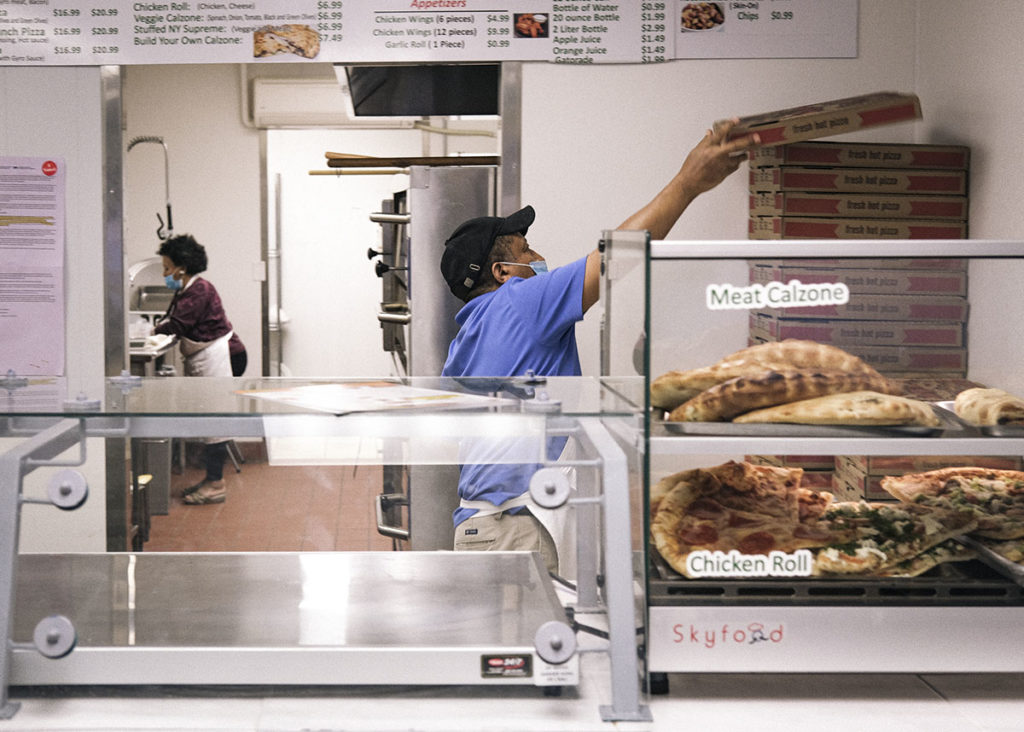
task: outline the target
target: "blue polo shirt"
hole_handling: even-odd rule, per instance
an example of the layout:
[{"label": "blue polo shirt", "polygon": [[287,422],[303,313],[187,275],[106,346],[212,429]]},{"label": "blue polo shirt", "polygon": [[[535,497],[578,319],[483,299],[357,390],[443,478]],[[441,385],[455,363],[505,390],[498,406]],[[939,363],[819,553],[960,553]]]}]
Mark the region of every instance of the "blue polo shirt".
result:
[{"label": "blue polo shirt", "polygon": [[[575,262],[526,279],[512,277],[496,290],[476,297],[464,306],[455,317],[461,329],[452,341],[442,375],[454,377],[502,377],[521,376],[530,371],[539,376],[580,376],[581,372],[574,325],[583,318],[582,299],[587,256]],[[497,505],[528,490],[529,479],[541,464],[497,464],[480,462],[462,465],[459,484],[459,497],[471,500],[486,500]],[[501,444],[486,445],[482,442],[468,452],[475,454],[502,453]],[[558,456],[566,439],[548,440],[548,460]],[[475,513],[473,509],[457,508],[453,516],[456,525]]]}]

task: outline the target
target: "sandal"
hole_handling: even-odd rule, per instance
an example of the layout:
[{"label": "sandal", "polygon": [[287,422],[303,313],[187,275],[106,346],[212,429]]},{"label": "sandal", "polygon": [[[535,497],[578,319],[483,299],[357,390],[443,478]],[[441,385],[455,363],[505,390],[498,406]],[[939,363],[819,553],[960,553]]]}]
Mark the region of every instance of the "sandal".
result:
[{"label": "sandal", "polygon": [[184,495],[182,499],[183,503],[187,505],[201,505],[221,503],[225,502],[226,498],[226,488],[222,488],[208,493],[204,493],[197,490],[194,492]]},{"label": "sandal", "polygon": [[[205,486],[213,484],[211,483],[213,482],[205,478],[193,485],[182,489],[181,494],[182,498],[194,494]],[[214,488],[214,490],[223,490],[223,486],[222,488]]]}]

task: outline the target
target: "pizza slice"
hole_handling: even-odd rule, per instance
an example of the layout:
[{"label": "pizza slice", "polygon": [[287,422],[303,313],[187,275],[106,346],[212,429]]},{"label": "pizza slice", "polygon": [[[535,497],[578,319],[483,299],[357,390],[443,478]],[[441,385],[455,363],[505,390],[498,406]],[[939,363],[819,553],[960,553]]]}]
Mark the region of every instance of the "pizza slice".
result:
[{"label": "pizza slice", "polygon": [[1012,562],[1020,564],[1024,564],[1024,538],[1006,540],[978,539],[979,543],[993,552]]},{"label": "pizza slice", "polygon": [[782,423],[824,425],[862,425],[866,426],[903,425],[939,426],[941,422],[929,404],[919,400],[867,390],[821,396],[755,410],[737,416],[732,420],[737,423]]},{"label": "pizza slice", "polygon": [[876,373],[796,369],[783,371],[766,371],[753,375],[734,378],[711,387],[673,410],[667,418],[671,421],[717,422],[730,420],[738,415],[758,409],[834,394],[868,390],[889,394],[895,392],[895,387],[884,377]]},{"label": "pizza slice", "polygon": [[751,375],[771,370],[814,369],[847,372],[860,372],[878,374],[876,370],[857,357],[837,347],[812,341],[796,339],[786,339],[782,341],[754,345],[731,354],[710,366],[689,370],[673,370],[659,376],[651,382],[651,403],[654,407],[670,411],[709,388],[733,378]]},{"label": "pizza slice", "polygon": [[954,539],[949,539],[923,552],[912,558],[883,569],[878,572],[879,577],[916,577],[928,571],[941,564],[971,560],[977,557],[978,552]]},{"label": "pizza slice", "polygon": [[851,537],[838,534],[821,521],[798,522],[788,521],[757,513],[728,508],[718,501],[706,497],[688,500],[692,494],[683,489],[681,484],[663,499],[651,527],[652,539],[659,553],[672,568],[683,576],[692,577],[687,565],[687,557],[698,550],[729,552],[734,550],[742,554],[768,554],[774,550],[789,553],[798,549],[822,547]]},{"label": "pizza slice", "polygon": [[778,520],[794,522],[799,520],[800,507],[798,490],[804,469],[797,468],[757,465],[743,461],[729,461],[718,466],[699,470],[687,483],[682,490],[713,498],[729,509],[767,516]]},{"label": "pizza slice", "polygon": [[899,476],[884,476],[881,481],[882,488],[892,495],[908,504],[970,510],[977,518],[977,526],[973,533],[977,537],[996,539],[1024,538],[1024,472],[973,467],[955,467]]},{"label": "pizza slice", "polygon": [[954,411],[962,419],[971,424],[979,426],[1010,425],[1024,425],[1024,400],[1001,389],[991,388],[971,388],[957,393],[954,402]]},{"label": "pizza slice", "polygon": [[823,520],[836,534],[852,534],[852,538],[846,541],[832,543],[815,554],[813,573],[820,576],[876,575],[894,566],[910,560],[943,542],[971,531],[978,525],[972,512],[965,509],[943,508],[912,504],[861,501],[832,504],[828,509]]},{"label": "pizza slice", "polygon": [[665,480],[651,524],[652,541],[660,554],[673,569],[685,576],[691,576],[687,566],[687,557],[693,552],[701,550],[766,555],[773,551],[792,552],[798,549],[816,548],[853,539],[853,532],[836,531],[822,519],[833,497],[828,492],[816,492],[799,486],[802,469],[754,465],[749,463],[731,461],[713,468],[684,471]]}]

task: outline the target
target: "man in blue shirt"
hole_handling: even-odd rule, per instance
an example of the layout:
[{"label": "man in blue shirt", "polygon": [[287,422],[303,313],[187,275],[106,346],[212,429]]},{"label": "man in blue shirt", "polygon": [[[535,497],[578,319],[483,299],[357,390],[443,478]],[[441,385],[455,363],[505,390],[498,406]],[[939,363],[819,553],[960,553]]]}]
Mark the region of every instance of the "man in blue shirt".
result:
[{"label": "man in blue shirt", "polygon": [[[479,217],[460,224],[446,242],[440,269],[452,292],[467,304],[455,316],[461,329],[451,344],[442,375],[456,377],[513,377],[532,373],[539,376],[581,376],[574,326],[599,297],[600,253],[596,250],[572,263],[549,271],[542,256],[531,248],[525,236],[536,215],[533,208],[528,206],[506,217]],[[460,507],[454,512],[456,550],[539,551],[550,571],[557,572],[558,560],[554,541],[528,501],[529,478],[541,465],[501,462],[497,454],[491,461],[463,464],[459,484]],[[760,142],[756,135],[731,141],[727,138],[735,120],[709,131],[691,151],[674,177],[652,200],[617,228],[649,231],[653,239],[664,239],[688,205],[700,194],[713,188],[739,167],[748,149]],[[483,452],[503,451],[500,442],[484,448]],[[557,457],[549,445],[548,460]]]}]

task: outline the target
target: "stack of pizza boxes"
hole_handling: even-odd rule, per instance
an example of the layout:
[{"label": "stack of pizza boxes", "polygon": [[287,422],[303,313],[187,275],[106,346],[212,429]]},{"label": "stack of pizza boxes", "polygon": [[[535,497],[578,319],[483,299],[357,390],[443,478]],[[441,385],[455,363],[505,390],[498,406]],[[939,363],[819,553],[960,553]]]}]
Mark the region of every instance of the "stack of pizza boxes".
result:
[{"label": "stack of pizza boxes", "polygon": [[[955,145],[926,145],[809,140],[756,150],[750,155],[749,239],[962,239],[968,236],[968,198],[969,148]],[[766,308],[750,312],[749,340],[751,344],[797,338],[833,345],[854,354],[889,377],[925,385],[930,393],[915,395],[929,400],[951,399],[966,383],[968,294],[967,258],[750,260],[750,283],[788,282],[795,280],[805,284],[843,282],[850,290],[850,301],[842,306]],[[835,468],[807,469],[805,474],[812,482],[824,482],[829,473],[837,500],[881,499],[878,466],[865,458],[836,459]]]},{"label": "stack of pizza boxes", "polygon": [[[750,238],[795,239],[958,239],[967,238],[969,148],[957,146],[808,141],[781,146],[760,148],[751,155],[749,228]],[[843,282],[850,290],[850,302],[835,306],[770,308],[750,312],[751,343],[800,338],[838,346],[859,357],[888,376],[965,377],[967,365],[966,326],[968,311],[967,259],[963,258],[909,258],[905,259],[751,260],[750,283],[797,280],[804,284]]]}]

